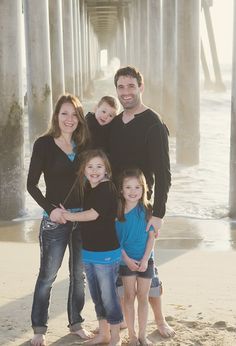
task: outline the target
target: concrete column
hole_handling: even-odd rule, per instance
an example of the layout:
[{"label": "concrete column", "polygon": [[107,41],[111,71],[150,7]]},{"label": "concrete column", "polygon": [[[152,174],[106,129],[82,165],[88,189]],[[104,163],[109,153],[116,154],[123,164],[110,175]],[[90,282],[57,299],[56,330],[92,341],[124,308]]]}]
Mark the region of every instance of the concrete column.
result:
[{"label": "concrete column", "polygon": [[75,94],[75,80],[74,57],[74,44],[73,21],[73,13],[72,0],[62,0],[63,26],[63,41],[64,63],[64,75],[65,87],[65,91],[70,93]]},{"label": "concrete column", "polygon": [[212,58],[213,65],[215,76],[215,90],[218,91],[224,91],[227,89],[226,88],[222,80],[222,79],[219,62],[217,52],[215,40],[214,35],[213,26],[212,24],[210,12],[209,5],[206,1],[203,0],[202,3],[203,8],[205,17],[207,30],[209,41]]},{"label": "concrete column", "polygon": [[119,23],[118,22],[115,38],[115,43],[116,43],[115,47],[116,55],[119,59],[120,61],[120,66],[124,66],[123,63],[124,63],[123,59],[122,50],[123,47],[121,41],[122,43],[121,39],[122,41],[121,36],[122,38],[121,27]]},{"label": "concrete column", "polygon": [[48,0],[24,0],[24,10],[26,45],[27,78],[28,113],[29,119],[29,137],[31,146],[36,138],[46,130],[52,113],[51,73],[50,49],[49,32],[49,25]]},{"label": "concrete column", "polygon": [[230,147],[230,172],[229,195],[229,217],[236,219],[236,5],[234,1],[234,18],[233,39],[233,51],[232,74],[232,83],[231,106],[231,126]]},{"label": "concrete column", "polygon": [[75,76],[75,93],[77,96],[78,97],[80,92],[79,87],[79,54],[78,35],[78,15],[77,0],[73,0],[73,30],[74,36],[73,34],[74,40],[74,58]]},{"label": "concrete column", "polygon": [[82,101],[83,98],[83,88],[82,69],[82,57],[83,53],[82,48],[81,27],[81,23],[80,8],[80,0],[77,0],[77,18],[78,24],[77,22],[78,34],[78,70],[79,88],[79,96]]},{"label": "concrete column", "polygon": [[169,129],[171,137],[176,135],[176,57],[176,15],[176,1],[170,0],[164,0],[162,6],[162,71],[162,78],[163,82],[162,95],[162,113],[163,119],[167,125]]},{"label": "concrete column", "polygon": [[140,11],[139,0],[136,0],[133,4],[133,19],[132,24],[133,22],[133,28],[135,37],[134,44],[134,66],[137,66],[135,67],[140,68],[140,44],[141,46],[140,39],[140,30],[138,30],[138,26],[141,25],[140,18]]},{"label": "concrete column", "polygon": [[101,71],[99,70],[98,72],[98,58],[100,54],[100,51],[98,51],[97,39],[90,21],[89,19],[89,29],[90,35],[89,33],[90,39],[89,38],[90,45],[90,49],[89,47],[90,55],[90,69],[91,77],[90,75],[92,82],[96,77],[97,73]]},{"label": "concrete column", "polygon": [[125,11],[125,15],[126,31],[126,45],[127,65],[133,65],[134,61],[134,44],[135,40],[133,26],[133,20],[134,20],[132,16],[133,14],[133,12],[131,4],[128,4]]},{"label": "concrete column", "polygon": [[89,61],[89,29],[88,20],[87,5],[85,1],[84,4],[84,13],[85,31],[85,47],[84,51],[85,55],[85,69],[86,73],[85,84],[85,93],[87,93],[89,97],[90,95],[90,80]]},{"label": "concrete column", "polygon": [[204,81],[204,88],[208,90],[213,89],[214,89],[214,86],[212,81],[211,80],[210,74],[209,70],[205,53],[203,44],[201,39],[201,62],[203,70],[205,80]]},{"label": "concrete column", "polygon": [[0,5],[0,76],[0,161],[0,220],[9,220],[21,215],[24,209],[24,172],[23,133],[23,111],[22,74],[23,69],[22,62],[22,54],[21,50],[22,46],[21,29],[21,11],[22,9],[20,1],[15,1],[1,0]]},{"label": "concrete column", "polygon": [[63,42],[62,19],[62,9],[61,0],[54,1],[49,1],[49,14],[50,36],[50,41],[51,63],[52,90],[52,95],[53,105],[55,104],[59,96],[60,95],[65,92],[64,75],[64,65],[63,46]]},{"label": "concrete column", "polygon": [[115,39],[113,41],[113,46],[114,56],[118,57],[120,61],[120,65],[122,66],[122,64],[120,54],[121,54],[120,51],[121,48],[120,47],[121,44],[120,39],[120,27],[121,26],[117,25],[117,29],[115,35]]},{"label": "concrete column", "polygon": [[118,27],[119,37],[118,41],[119,47],[119,52],[120,62],[122,66],[125,66],[127,63],[127,51],[126,32],[126,24],[124,15],[125,11],[123,7],[121,7],[119,13]]},{"label": "concrete column", "polygon": [[[148,28],[148,32],[146,32],[146,40],[149,44],[143,51],[143,64],[146,58],[146,63],[149,68],[146,72],[148,77],[145,81],[145,92],[144,97],[148,93],[147,101],[149,105],[157,111],[161,113],[162,105],[162,82],[161,59],[161,51],[162,47],[161,42],[161,0],[149,0],[148,3],[147,14]],[[145,53],[146,49],[148,49],[148,54]]]},{"label": "concrete column", "polygon": [[182,164],[191,165],[198,164],[199,160],[199,143],[200,139],[199,122],[199,72],[200,50],[199,24],[200,4],[200,0],[180,0],[176,1],[177,9],[177,84],[176,88],[177,92],[177,97],[176,101],[177,109],[177,120],[176,153],[176,157],[177,163]]},{"label": "concrete column", "polygon": [[139,37],[140,41],[139,48],[139,68],[141,73],[143,74],[146,85],[147,86],[149,82],[149,64],[150,60],[149,49],[149,44],[150,40],[149,35],[149,26],[148,7],[148,0],[140,0],[139,3],[139,10],[140,20],[138,25],[139,29]]},{"label": "concrete column", "polygon": [[93,66],[93,58],[92,49],[93,37],[91,28],[91,24],[89,20],[87,22],[87,42],[88,46],[87,51],[87,68],[88,82],[86,91],[86,95],[87,97],[91,97],[93,93],[94,89],[93,82],[93,68],[96,66]]},{"label": "concrete column", "polygon": [[86,22],[85,5],[84,0],[81,0],[80,3],[80,10],[81,30],[81,39],[82,59],[82,73],[83,87],[83,91],[85,94],[88,85],[87,66],[87,39],[86,35],[87,33]]}]

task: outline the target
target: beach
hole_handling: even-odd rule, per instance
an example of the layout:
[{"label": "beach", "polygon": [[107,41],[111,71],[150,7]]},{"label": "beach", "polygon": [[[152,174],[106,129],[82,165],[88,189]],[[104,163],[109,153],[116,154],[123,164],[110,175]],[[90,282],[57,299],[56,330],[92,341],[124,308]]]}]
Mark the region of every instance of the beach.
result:
[{"label": "beach", "polygon": [[[236,225],[228,220],[196,220],[179,217],[167,217],[159,238],[156,242],[155,260],[158,265],[160,278],[163,282],[164,291],[163,298],[163,308],[167,321],[176,330],[176,336],[168,340],[161,337],[156,329],[151,310],[149,311],[148,336],[154,345],[177,346],[188,345],[231,346],[236,345],[236,273],[235,269],[236,257]],[[1,223],[0,228],[1,279],[0,290],[0,345],[8,346],[12,345],[19,346],[28,345],[32,334],[30,318],[33,291],[39,266],[38,228],[39,220],[27,221]],[[66,254],[63,264],[53,288],[48,332],[47,337],[47,345],[80,345],[84,343],[79,337],[70,334],[67,325],[66,307],[68,287],[68,267],[67,262],[68,254]],[[85,320],[84,326],[90,330],[97,328],[97,323],[92,302],[86,288],[86,301],[83,313]],[[124,346],[127,341],[127,330],[123,330],[121,334]]]}]

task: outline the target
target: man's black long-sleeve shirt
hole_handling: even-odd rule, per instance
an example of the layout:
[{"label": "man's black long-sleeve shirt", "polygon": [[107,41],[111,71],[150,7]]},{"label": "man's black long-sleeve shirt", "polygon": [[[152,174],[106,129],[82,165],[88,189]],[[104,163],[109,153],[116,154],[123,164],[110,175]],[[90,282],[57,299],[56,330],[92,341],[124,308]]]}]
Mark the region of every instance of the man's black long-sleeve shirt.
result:
[{"label": "man's black long-sleeve shirt", "polygon": [[167,197],[171,182],[168,137],[168,131],[165,125],[154,111],[148,109],[134,116],[134,119],[125,124],[122,119],[123,112],[112,121],[109,140],[109,156],[111,163],[114,177],[116,178],[121,171],[126,168],[136,167],[142,170],[146,178],[149,190],[150,198],[154,185],[154,194],[153,215],[162,218],[165,214]]}]

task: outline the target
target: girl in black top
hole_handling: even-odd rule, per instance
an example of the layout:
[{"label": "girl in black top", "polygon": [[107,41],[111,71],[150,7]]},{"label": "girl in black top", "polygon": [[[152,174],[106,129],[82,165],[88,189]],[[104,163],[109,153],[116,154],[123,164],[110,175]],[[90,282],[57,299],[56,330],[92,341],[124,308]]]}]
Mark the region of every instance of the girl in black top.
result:
[{"label": "girl in black top", "polygon": [[[38,204],[44,209],[44,213],[40,228],[39,240],[41,257],[39,273],[35,288],[31,318],[35,337],[30,341],[32,345],[42,346],[46,344],[45,335],[47,330],[48,312],[51,288],[62,262],[66,248],[69,247],[69,259],[70,281],[68,300],[68,315],[70,331],[86,339],[91,336],[82,326],[83,319],[80,315],[84,305],[84,278],[81,257],[81,238],[80,231],[75,224],[67,222],[59,205],[62,203],[72,211],[78,207],[78,198],[75,192],[70,192],[76,178],[76,173],[78,166],[78,158],[83,150],[87,147],[89,140],[89,135],[81,104],[75,96],[66,93],[58,99],[52,117],[50,129],[42,136],[35,141],[28,174],[27,185],[28,191]],[[43,173],[46,189],[45,195],[38,186],[39,180]]]},{"label": "girl in black top", "polygon": [[73,213],[65,212],[64,217],[70,221],[81,221],[80,225],[82,237],[82,256],[91,296],[95,305],[96,314],[99,321],[99,334],[90,341],[91,344],[109,343],[110,346],[120,345],[120,338],[119,336],[120,324],[123,320],[123,318],[116,287],[116,282],[118,274],[119,263],[121,258],[121,251],[117,237],[115,227],[115,221],[117,210],[117,200],[115,187],[110,180],[111,176],[111,169],[107,158],[103,151],[99,150],[89,150],[83,157],[81,165],[78,173],[79,177],[79,184],[82,188],[81,194],[84,198],[83,211]]}]

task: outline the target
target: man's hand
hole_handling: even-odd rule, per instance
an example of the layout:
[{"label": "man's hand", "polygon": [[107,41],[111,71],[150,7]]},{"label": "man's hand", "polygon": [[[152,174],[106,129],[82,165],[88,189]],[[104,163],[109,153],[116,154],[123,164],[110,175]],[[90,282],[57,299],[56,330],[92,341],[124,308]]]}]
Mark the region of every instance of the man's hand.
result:
[{"label": "man's hand", "polygon": [[152,216],[148,222],[146,229],[147,232],[149,230],[151,226],[153,226],[155,234],[155,238],[156,237],[158,236],[158,232],[160,229],[163,223],[163,219],[162,219],[158,217]]}]

